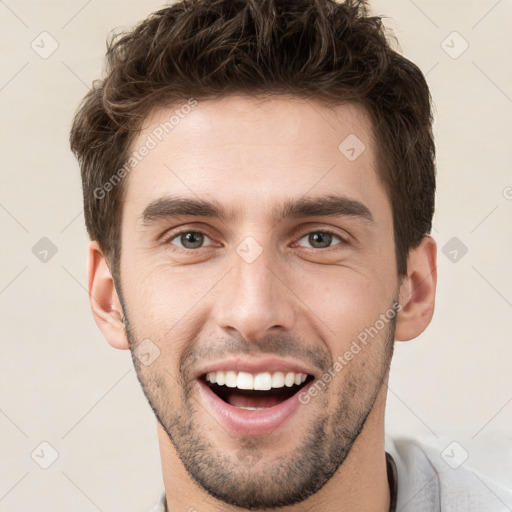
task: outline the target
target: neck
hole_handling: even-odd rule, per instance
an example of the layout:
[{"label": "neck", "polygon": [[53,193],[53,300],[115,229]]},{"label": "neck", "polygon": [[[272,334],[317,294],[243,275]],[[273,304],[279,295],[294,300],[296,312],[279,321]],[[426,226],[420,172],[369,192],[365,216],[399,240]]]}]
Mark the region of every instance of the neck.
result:
[{"label": "neck", "polygon": [[[388,512],[390,504],[390,495],[385,457],[384,436],[384,409],[387,386],[383,385],[375,404],[360,434],[356,440],[348,456],[333,477],[316,493],[303,502],[295,505],[273,509],[285,512],[297,512],[307,510],[321,510],[325,512]],[[182,511],[219,512],[239,512],[244,509],[230,506],[214,498],[196,484],[186,470],[178,456],[172,443],[159,422],[157,425],[164,483],[168,512]]]}]

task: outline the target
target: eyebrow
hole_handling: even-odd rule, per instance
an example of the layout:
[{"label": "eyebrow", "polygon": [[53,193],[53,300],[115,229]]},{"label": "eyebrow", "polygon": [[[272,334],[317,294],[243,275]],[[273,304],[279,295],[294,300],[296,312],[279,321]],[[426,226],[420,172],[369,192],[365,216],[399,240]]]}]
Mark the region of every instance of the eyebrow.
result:
[{"label": "eyebrow", "polygon": [[[347,197],[334,195],[326,195],[310,198],[286,199],[281,205],[277,205],[272,208],[269,215],[269,220],[275,223],[287,218],[320,217],[334,216],[345,217],[355,217],[373,223],[373,217],[368,207],[361,202]],[[209,201],[197,198],[190,198],[178,196],[164,196],[153,201],[145,208],[139,219],[143,225],[150,225],[159,221],[177,217],[192,216],[215,218],[227,223],[240,221],[241,216],[238,211],[228,208],[215,200]]]}]

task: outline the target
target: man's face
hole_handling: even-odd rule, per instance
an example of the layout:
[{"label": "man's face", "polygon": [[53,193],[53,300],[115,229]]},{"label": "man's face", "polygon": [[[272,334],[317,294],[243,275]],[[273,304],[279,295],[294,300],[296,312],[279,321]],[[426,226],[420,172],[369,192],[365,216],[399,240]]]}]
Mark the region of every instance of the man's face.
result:
[{"label": "man's face", "polygon": [[[134,356],[137,374],[149,402],[190,476],[209,493],[227,503],[249,509],[278,507],[300,502],[326,484],[345,459],[364,425],[371,429],[373,404],[382,408],[394,336],[394,321],[381,321],[398,297],[391,205],[376,172],[375,149],[368,118],[360,107],[345,105],[330,109],[292,97],[264,101],[231,95],[220,100],[199,102],[132,171],[128,177],[122,224],[122,250],[120,270],[123,307],[132,354],[145,354],[150,364]],[[146,143],[149,134],[172,116],[176,107],[155,111],[130,149],[136,150]],[[230,215],[222,219],[207,210],[179,210],[185,204],[161,200],[169,197],[211,202]]]}]

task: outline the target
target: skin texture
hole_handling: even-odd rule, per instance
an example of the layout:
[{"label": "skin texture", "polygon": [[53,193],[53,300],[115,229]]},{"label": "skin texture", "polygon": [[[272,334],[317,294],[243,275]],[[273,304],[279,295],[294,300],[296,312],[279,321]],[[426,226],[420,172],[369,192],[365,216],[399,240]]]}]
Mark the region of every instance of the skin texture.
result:
[{"label": "skin texture", "polygon": [[[259,510],[388,511],[389,497],[384,453],[384,413],[388,374],[394,340],[409,340],[419,335],[428,325],[433,315],[436,280],[436,244],[429,235],[409,255],[408,274],[400,281],[396,271],[391,205],[377,173],[370,120],[362,108],[348,103],[332,108],[294,97],[256,98],[235,95],[199,103],[129,174],[123,209],[120,281],[114,284],[107,262],[96,242],[90,242],[89,286],[92,308],[97,324],[112,347],[131,350],[137,375],[157,419],[164,480],[169,510]],[[377,333],[310,402],[302,406],[283,426],[266,436],[234,435],[218,423],[200,396],[195,374],[200,366],[235,354],[257,359],[270,355],[305,364],[319,380],[349,348],[356,337],[399,302],[400,312]],[[342,196],[363,203],[371,214],[372,220],[353,215],[272,219],[270,213],[285,201],[328,195]],[[224,220],[205,217],[160,218],[148,224],[140,220],[144,209],[153,201],[167,195],[213,200],[238,214],[236,219]],[[138,148],[157,125],[169,119],[176,106],[153,112],[131,149]],[[348,135],[354,134],[365,144],[365,150],[352,162],[337,148]],[[262,253],[249,264],[236,249],[251,236]],[[143,365],[135,353],[142,342],[158,355],[150,365]],[[196,232],[189,240],[177,232]],[[328,229],[335,235],[315,235]]]}]

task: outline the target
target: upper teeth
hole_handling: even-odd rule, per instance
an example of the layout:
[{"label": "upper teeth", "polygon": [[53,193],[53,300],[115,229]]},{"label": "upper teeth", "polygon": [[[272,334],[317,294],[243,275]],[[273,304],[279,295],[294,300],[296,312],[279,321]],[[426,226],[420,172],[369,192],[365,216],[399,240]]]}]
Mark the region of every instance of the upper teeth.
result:
[{"label": "upper teeth", "polygon": [[216,383],[219,385],[225,385],[232,388],[236,387],[240,389],[251,390],[269,390],[272,388],[281,388],[285,386],[290,387],[295,384],[299,385],[306,380],[308,374],[290,372],[286,373],[282,372],[276,372],[272,373],[268,372],[253,374],[246,372],[224,371],[214,371],[206,374],[206,380],[212,383]]}]

